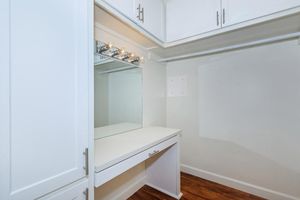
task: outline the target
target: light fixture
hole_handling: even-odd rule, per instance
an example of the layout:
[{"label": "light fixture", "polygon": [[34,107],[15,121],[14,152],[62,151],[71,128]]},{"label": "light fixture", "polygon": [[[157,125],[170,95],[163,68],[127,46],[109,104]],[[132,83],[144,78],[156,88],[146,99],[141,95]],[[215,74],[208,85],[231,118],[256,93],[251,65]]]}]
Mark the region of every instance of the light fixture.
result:
[{"label": "light fixture", "polygon": [[100,41],[96,41],[96,53],[106,56],[107,56],[124,61],[130,63],[137,65],[144,62],[144,58],[142,57],[136,56],[134,53],[128,52],[123,48],[118,48],[112,45],[112,43],[105,43]]}]

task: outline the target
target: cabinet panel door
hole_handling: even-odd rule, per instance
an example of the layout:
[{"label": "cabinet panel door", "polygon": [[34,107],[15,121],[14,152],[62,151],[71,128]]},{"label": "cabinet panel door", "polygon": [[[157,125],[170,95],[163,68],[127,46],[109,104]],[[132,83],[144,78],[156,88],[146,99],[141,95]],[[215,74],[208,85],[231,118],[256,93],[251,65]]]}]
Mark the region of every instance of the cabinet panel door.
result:
[{"label": "cabinet panel door", "polygon": [[221,0],[188,0],[184,1],[180,0],[167,0],[166,7],[166,21],[167,41],[169,42],[178,40],[193,36],[220,28],[221,28],[220,14],[221,4]]},{"label": "cabinet panel door", "polygon": [[127,17],[133,20],[135,19],[135,5],[134,1],[136,0],[103,0],[106,2],[112,7],[114,8],[123,14]]},{"label": "cabinet panel door", "polygon": [[222,0],[222,5],[225,10],[225,22],[224,26],[227,26],[239,23],[268,15],[274,13],[285,10],[295,7],[300,6],[300,0],[245,0]]},{"label": "cabinet panel door", "polygon": [[88,188],[88,183],[87,179],[85,180],[67,187],[63,188],[59,191],[54,193],[55,194],[50,194],[46,196],[39,199],[40,200],[86,200],[86,195],[88,195],[86,192],[87,186]]},{"label": "cabinet panel door", "polygon": [[[6,132],[1,132],[1,139],[8,137],[8,143],[1,141],[1,179],[8,176],[6,186],[1,184],[1,188],[5,193],[5,199],[28,200],[37,198],[85,176],[83,152],[88,143],[88,27],[87,9],[88,1],[82,0],[45,0],[41,1],[33,0],[10,0],[9,12],[10,18],[10,44],[6,51],[10,52],[8,67],[1,66],[0,74],[5,73],[4,86],[9,85],[5,89],[0,91],[1,96],[8,100],[8,103],[0,104],[0,110],[6,111],[8,105],[8,111],[5,116],[1,113],[1,126],[6,127]],[[8,188],[5,192],[3,188]]]},{"label": "cabinet panel door", "polygon": [[165,11],[163,1],[161,0],[139,0],[135,3],[137,8],[139,3],[144,10],[144,18],[143,22],[142,22],[138,20],[138,23],[146,30],[154,36],[160,40],[164,41],[164,18],[165,20],[164,13]]}]

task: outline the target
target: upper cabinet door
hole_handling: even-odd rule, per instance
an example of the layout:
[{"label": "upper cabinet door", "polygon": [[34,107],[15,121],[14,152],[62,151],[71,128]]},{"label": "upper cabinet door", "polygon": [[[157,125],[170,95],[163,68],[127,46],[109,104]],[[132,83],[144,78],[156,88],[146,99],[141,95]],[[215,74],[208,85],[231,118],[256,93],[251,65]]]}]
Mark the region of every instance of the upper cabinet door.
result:
[{"label": "upper cabinet door", "polygon": [[299,6],[300,6],[300,0],[242,0],[244,1],[238,0],[222,0],[222,4],[223,10],[222,9],[223,17],[223,26],[227,26],[243,22],[268,15],[271,14],[281,11]]},{"label": "upper cabinet door", "polygon": [[221,12],[220,14],[221,6],[221,0],[188,0],[184,1],[180,0],[166,0],[166,28],[167,42],[171,42],[193,36],[220,28],[221,28]]},{"label": "upper cabinet door", "polygon": [[83,153],[88,144],[88,41],[88,1],[80,0],[45,0],[41,1],[33,0],[10,0],[9,12],[10,18],[10,38],[5,38],[11,42],[5,52],[10,52],[9,59],[9,65],[1,65],[0,74],[5,77],[3,86],[9,85],[0,91],[1,99],[8,99],[8,104],[1,100],[0,108],[1,112],[1,126],[6,127],[5,132],[1,132],[1,166],[0,170],[1,178],[8,181],[5,185],[1,184],[1,199],[25,200],[34,199],[67,185],[86,176],[85,167],[85,158]]},{"label": "upper cabinet door", "polygon": [[158,39],[162,41],[164,41],[165,37],[165,26],[165,9],[164,5],[163,0],[136,0],[135,4],[136,10],[136,19],[139,25],[141,26],[147,31]]},{"label": "upper cabinet door", "polygon": [[106,2],[112,7],[120,12],[127,17],[133,20],[135,19],[135,0],[103,0]]}]

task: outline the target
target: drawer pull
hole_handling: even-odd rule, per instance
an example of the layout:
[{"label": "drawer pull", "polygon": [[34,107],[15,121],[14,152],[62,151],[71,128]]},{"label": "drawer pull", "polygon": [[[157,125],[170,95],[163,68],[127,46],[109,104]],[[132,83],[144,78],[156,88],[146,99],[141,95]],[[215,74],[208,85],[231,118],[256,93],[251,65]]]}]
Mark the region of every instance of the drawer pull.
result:
[{"label": "drawer pull", "polygon": [[154,152],[148,154],[149,156],[150,157],[151,157],[159,153],[161,151],[157,150],[152,151]]}]

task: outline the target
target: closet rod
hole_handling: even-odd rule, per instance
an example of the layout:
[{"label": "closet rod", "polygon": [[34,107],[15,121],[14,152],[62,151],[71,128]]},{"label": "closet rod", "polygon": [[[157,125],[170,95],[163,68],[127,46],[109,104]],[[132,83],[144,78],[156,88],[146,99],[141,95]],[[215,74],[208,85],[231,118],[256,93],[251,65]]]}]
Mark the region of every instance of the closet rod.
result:
[{"label": "closet rod", "polygon": [[184,55],[166,58],[160,59],[159,62],[167,62],[181,60],[197,57],[205,56],[224,52],[236,50],[246,48],[263,45],[281,41],[295,39],[300,37],[300,32],[294,32],[296,33],[287,34],[270,38],[264,39],[259,40],[251,42],[239,44],[221,48],[193,53]]}]

